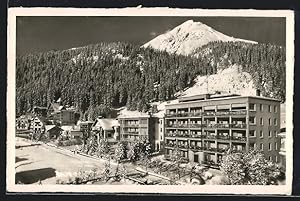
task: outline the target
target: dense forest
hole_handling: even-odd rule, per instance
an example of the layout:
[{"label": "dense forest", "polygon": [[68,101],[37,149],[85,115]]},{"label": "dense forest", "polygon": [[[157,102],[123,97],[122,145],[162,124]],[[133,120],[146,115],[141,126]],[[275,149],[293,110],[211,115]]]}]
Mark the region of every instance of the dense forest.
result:
[{"label": "dense forest", "polygon": [[142,48],[126,43],[101,43],[80,48],[27,55],[17,58],[16,69],[16,93],[17,114],[21,114],[31,110],[34,105],[46,106],[52,101],[61,98],[62,104],[76,107],[80,113],[82,118],[88,118],[92,119],[99,115],[106,116],[112,108],[126,105],[130,110],[149,111],[151,101],[161,101],[175,99],[174,94],[192,85],[196,75],[216,74],[218,68],[223,68],[234,63],[241,64],[245,71],[249,72],[254,78],[258,87],[262,89],[264,95],[279,98],[284,102],[285,96],[285,49],[280,47],[262,44],[255,45],[240,43],[227,43],[213,42],[197,50],[193,56],[182,56],[154,50],[150,48]]},{"label": "dense forest", "polygon": [[208,60],[210,65],[218,68],[219,69],[226,68],[233,64],[241,65],[244,72],[248,72],[252,77],[255,83],[255,87],[261,91],[263,96],[267,97],[271,97],[279,99],[283,102],[285,101],[286,67],[285,48],[278,46],[267,44],[255,44],[239,42],[212,42],[198,49],[196,49],[192,56],[194,56]]}]

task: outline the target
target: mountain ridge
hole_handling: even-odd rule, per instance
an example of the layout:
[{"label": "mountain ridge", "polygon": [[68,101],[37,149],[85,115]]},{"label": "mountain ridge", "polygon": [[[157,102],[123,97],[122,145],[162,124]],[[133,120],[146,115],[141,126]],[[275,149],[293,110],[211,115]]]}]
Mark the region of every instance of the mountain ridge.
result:
[{"label": "mountain ridge", "polygon": [[257,44],[257,42],[249,40],[241,39],[228,36],[218,31],[203,23],[199,22],[194,22],[193,20],[189,20],[176,27],[166,33],[160,35],[151,40],[141,47],[151,47],[158,50],[162,51],[166,51],[172,54],[189,55],[196,49],[211,42],[216,41],[229,42],[227,41],[237,42],[241,42]]}]

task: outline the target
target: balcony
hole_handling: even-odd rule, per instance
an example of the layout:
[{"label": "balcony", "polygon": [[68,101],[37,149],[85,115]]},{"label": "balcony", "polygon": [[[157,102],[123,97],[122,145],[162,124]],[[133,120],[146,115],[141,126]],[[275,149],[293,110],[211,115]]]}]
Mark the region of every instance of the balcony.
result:
[{"label": "balcony", "polygon": [[224,147],[220,148],[217,148],[217,152],[222,153],[227,152],[225,151],[229,149],[229,147],[224,148]]},{"label": "balcony", "polygon": [[190,117],[201,117],[202,113],[200,112],[191,112],[187,115]]},{"label": "balcony", "polygon": [[242,124],[238,124],[232,123],[234,124],[230,124],[231,129],[232,128],[237,128],[244,129],[248,126],[244,123]]},{"label": "balcony", "polygon": [[181,124],[177,124],[177,127],[180,128],[189,128],[189,124],[185,123]]},{"label": "balcony", "polygon": [[190,126],[188,127],[193,128],[202,128],[202,124],[194,123],[188,125]]},{"label": "balcony", "polygon": [[230,111],[230,114],[233,115],[246,115],[247,113],[247,111],[245,110],[239,110],[235,111]]},{"label": "balcony", "polygon": [[194,145],[190,145],[190,149],[194,151],[202,151],[203,149],[203,147]]},{"label": "balcony", "polygon": [[193,138],[203,138],[204,135],[199,134],[201,135],[197,134],[191,134],[190,137]]},{"label": "balcony", "polygon": [[170,114],[166,114],[166,117],[176,117],[177,115],[177,113],[174,113]]},{"label": "balcony", "polygon": [[139,132],[137,131],[124,131],[124,134],[129,135],[139,135]]},{"label": "balcony", "polygon": [[203,150],[212,152],[216,152],[217,150],[217,148],[213,147],[208,147],[210,146],[206,147],[203,147]]},{"label": "balcony", "polygon": [[246,142],[247,140],[247,138],[246,137],[236,136],[231,136],[231,140],[238,141]]},{"label": "balcony", "polygon": [[206,111],[202,113],[204,117],[205,116],[215,116],[216,114],[216,112],[214,111]]},{"label": "balcony", "polygon": [[186,144],[180,144],[179,143],[178,148],[183,149],[188,149],[190,147]]},{"label": "balcony", "polygon": [[164,146],[167,148],[168,147],[172,148],[176,147],[176,144],[174,143],[168,143]]},{"label": "balcony", "polygon": [[208,139],[216,139],[218,137],[215,135],[202,135],[203,138]]},{"label": "balcony", "polygon": [[202,127],[205,128],[216,128],[216,124],[214,123],[209,123],[207,124],[202,124]]},{"label": "balcony", "polygon": [[228,134],[227,136],[223,135],[217,135],[217,139],[226,140],[230,140],[230,136]]},{"label": "balcony", "polygon": [[178,135],[175,133],[166,133],[166,136],[164,137],[176,137]]},{"label": "balcony", "polygon": [[216,116],[229,116],[230,115],[230,111],[217,111],[216,114]]},{"label": "balcony", "polygon": [[230,128],[230,124],[219,123],[214,126],[217,128]]},{"label": "balcony", "polygon": [[139,127],[139,124],[123,124],[124,127]]},{"label": "balcony", "polygon": [[189,113],[187,112],[183,112],[185,113],[177,113],[177,117],[188,117],[189,115]]}]

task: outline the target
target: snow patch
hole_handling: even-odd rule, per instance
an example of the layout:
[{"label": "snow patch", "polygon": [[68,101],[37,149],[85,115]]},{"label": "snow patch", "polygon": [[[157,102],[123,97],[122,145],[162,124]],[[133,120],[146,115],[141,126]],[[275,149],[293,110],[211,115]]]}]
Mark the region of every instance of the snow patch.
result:
[{"label": "snow patch", "polygon": [[242,72],[241,66],[233,65],[228,68],[222,70],[218,70],[217,74],[206,76],[198,76],[195,80],[195,85],[181,93],[177,93],[176,95],[185,97],[190,96],[207,93],[213,93],[217,92],[233,94],[238,94],[248,96],[246,95],[251,95],[256,96],[256,89],[251,75],[246,72]]}]

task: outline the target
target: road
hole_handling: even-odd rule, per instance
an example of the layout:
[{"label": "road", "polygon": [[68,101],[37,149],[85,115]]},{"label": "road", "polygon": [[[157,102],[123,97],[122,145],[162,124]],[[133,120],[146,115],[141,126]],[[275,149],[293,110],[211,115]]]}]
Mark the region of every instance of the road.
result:
[{"label": "road", "polygon": [[[80,170],[88,171],[98,167],[98,170],[103,170],[105,162],[100,160],[90,158],[69,152],[50,147],[44,144],[38,145],[32,145],[31,142],[26,141],[25,139],[17,138],[16,143],[16,183],[21,182],[25,184],[38,184],[41,180],[42,184],[55,184],[57,179],[62,175],[74,174]],[[112,169],[116,166],[112,163]]]}]

